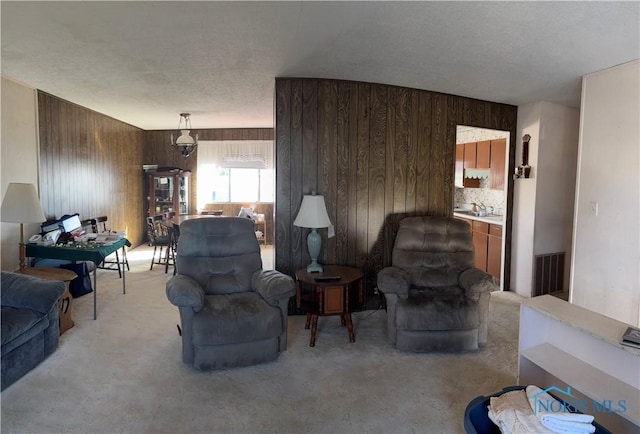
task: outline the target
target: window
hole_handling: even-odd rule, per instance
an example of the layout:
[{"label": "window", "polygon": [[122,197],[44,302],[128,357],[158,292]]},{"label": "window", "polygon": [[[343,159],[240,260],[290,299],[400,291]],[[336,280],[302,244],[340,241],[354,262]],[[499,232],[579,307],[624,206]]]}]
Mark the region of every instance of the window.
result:
[{"label": "window", "polygon": [[273,170],[265,169],[225,168],[216,168],[215,175],[211,178],[211,182],[207,183],[207,191],[211,193],[206,196],[210,198],[209,202],[240,202],[244,203],[269,202],[274,202]]},{"label": "window", "polygon": [[273,162],[273,141],[234,141],[232,142],[200,142],[198,149],[198,208],[203,209],[207,203],[222,203],[226,202],[243,203],[274,202],[275,190]]}]

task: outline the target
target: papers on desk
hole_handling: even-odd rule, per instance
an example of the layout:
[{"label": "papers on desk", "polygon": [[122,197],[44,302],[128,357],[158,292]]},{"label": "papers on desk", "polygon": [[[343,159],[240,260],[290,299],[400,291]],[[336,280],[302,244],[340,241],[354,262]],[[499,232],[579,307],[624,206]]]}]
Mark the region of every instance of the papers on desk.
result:
[{"label": "papers on desk", "polygon": [[109,232],[94,234],[97,236],[96,237],[95,241],[107,245],[125,237],[125,233],[121,231],[122,232]]}]

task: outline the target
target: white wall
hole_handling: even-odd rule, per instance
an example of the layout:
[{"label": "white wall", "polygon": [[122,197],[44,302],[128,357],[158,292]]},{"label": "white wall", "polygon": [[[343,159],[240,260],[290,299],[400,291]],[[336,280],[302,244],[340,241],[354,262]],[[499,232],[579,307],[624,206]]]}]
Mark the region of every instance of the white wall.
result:
[{"label": "white wall", "polygon": [[[579,112],[575,109],[545,102],[518,107],[518,132],[520,138],[526,134],[532,135],[529,144],[529,164],[531,168],[531,177],[527,179],[519,179],[514,182],[514,199],[511,289],[522,296],[531,297],[533,288],[534,257],[538,255],[562,252],[566,253],[564,290],[569,288],[569,273],[573,217],[573,202],[574,198],[579,126]],[[516,143],[516,165],[521,164],[522,142]]]},{"label": "white wall", "polygon": [[563,289],[568,290],[569,288],[573,224],[579,129],[579,110],[555,104],[541,103],[540,142],[537,165],[535,231],[533,254],[538,255],[565,252],[565,271]]},{"label": "white wall", "polygon": [[[3,199],[9,183],[14,182],[33,183],[38,190],[38,172],[37,97],[37,92],[33,89],[6,78],[2,76],[0,97],[1,101],[0,172],[0,188]],[[19,224],[9,223],[1,223],[0,268],[9,271],[17,269],[18,265]],[[37,233],[39,229],[37,225],[25,225],[25,237]]]},{"label": "white wall", "polygon": [[[640,325],[640,60],[584,76],[582,87],[581,122],[576,197],[575,202],[573,256],[570,300],[574,303],[626,323]],[[590,208],[593,202],[598,204],[597,216]]]},{"label": "white wall", "polygon": [[[519,179],[514,181],[514,192],[512,230],[512,264],[510,289],[520,295],[526,297],[530,297],[532,292],[534,228],[535,218],[537,158],[539,138],[541,104],[537,103],[518,107],[517,137],[521,138],[526,134],[532,135],[529,144],[529,164],[532,168],[530,179]],[[517,140],[516,145],[516,165],[521,164],[522,146],[522,140]]]}]

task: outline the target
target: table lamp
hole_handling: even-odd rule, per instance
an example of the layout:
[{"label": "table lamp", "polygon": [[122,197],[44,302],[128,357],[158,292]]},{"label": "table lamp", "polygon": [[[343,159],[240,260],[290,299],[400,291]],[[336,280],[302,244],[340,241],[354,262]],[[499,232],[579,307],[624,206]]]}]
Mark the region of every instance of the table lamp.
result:
[{"label": "table lamp", "polygon": [[319,228],[325,228],[331,225],[327,212],[323,196],[313,194],[311,195],[304,195],[299,212],[293,224],[299,227],[312,228],[307,238],[307,242],[309,253],[311,258],[311,262],[307,267],[307,273],[323,272],[322,266],[316,262],[321,248],[321,237],[317,230]]},{"label": "table lamp", "polygon": [[26,266],[26,260],[23,223],[41,223],[46,220],[35,188],[33,184],[23,183],[10,183],[8,187],[1,206],[0,213],[0,221],[8,223],[20,223],[19,267],[22,271]]}]

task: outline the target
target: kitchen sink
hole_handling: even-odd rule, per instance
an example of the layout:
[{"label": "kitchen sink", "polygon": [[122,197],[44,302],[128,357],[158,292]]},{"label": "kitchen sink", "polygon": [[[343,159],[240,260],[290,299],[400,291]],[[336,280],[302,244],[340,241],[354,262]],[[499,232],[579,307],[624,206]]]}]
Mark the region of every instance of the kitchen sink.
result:
[{"label": "kitchen sink", "polygon": [[497,214],[493,213],[489,213],[484,211],[478,211],[474,212],[470,210],[453,209],[455,213],[463,214],[478,217],[502,217],[502,215]]}]

